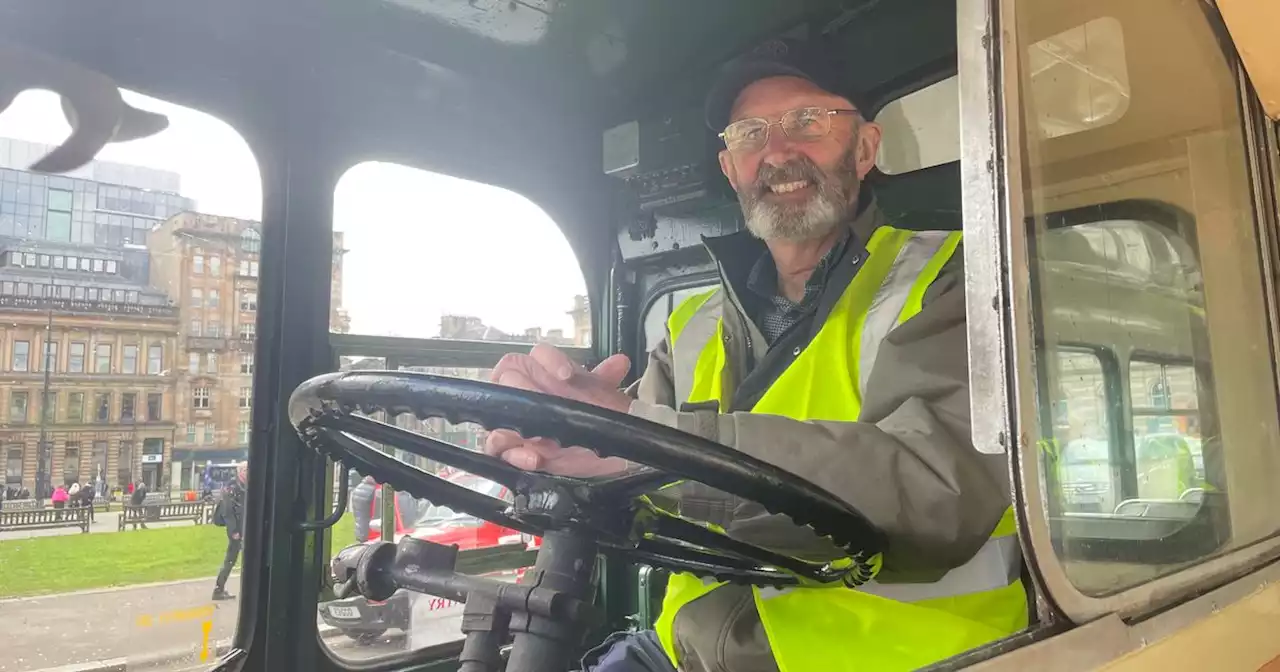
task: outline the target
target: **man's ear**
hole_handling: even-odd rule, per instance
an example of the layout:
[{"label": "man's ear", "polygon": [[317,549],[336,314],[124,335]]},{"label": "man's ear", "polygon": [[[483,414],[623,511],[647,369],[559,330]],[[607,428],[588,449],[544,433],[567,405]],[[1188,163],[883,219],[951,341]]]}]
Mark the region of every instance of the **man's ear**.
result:
[{"label": "man's ear", "polygon": [[718,157],[722,172],[727,179],[734,191],[738,191],[738,181],[736,173],[736,168],[733,163],[732,155],[728,149],[724,149],[719,152]]},{"label": "man's ear", "polygon": [[882,135],[882,129],[880,125],[874,122],[868,121],[859,124],[857,142],[856,166],[857,174],[860,180],[865,178],[875,164]]}]

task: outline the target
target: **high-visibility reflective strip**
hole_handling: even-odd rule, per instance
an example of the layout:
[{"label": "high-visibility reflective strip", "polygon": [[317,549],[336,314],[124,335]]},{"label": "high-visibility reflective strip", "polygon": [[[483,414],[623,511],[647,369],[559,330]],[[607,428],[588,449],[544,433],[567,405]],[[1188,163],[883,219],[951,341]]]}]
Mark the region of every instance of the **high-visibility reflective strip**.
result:
[{"label": "high-visibility reflective strip", "polygon": [[[950,571],[934,583],[912,583],[888,584],[871,581],[853,589],[901,602],[913,602],[972,594],[1006,587],[1019,579],[1021,570],[1019,545],[1016,537],[1003,537],[989,540],[968,563]],[[762,599],[776,598],[794,591],[798,587],[759,587],[758,591]]]},{"label": "high-visibility reflective strip", "polygon": [[[709,311],[715,309],[724,298],[717,288],[684,300],[668,319],[669,344],[672,354],[673,383],[675,399],[685,401],[705,401],[720,396],[711,397],[712,392],[719,393],[719,381],[703,381],[715,389],[694,390],[698,364],[703,357],[705,351],[713,348],[722,352],[707,354],[713,357],[718,354],[721,358],[723,349],[720,341],[722,330],[722,319],[706,319],[692,320],[693,316],[706,306]],[[691,399],[691,395],[705,398]],[[724,400],[719,399],[723,407]]]},{"label": "high-visibility reflective strip", "polygon": [[867,383],[874,366],[881,344],[890,331],[901,322],[910,299],[916,292],[917,285],[921,285],[920,296],[937,274],[921,283],[923,272],[951,237],[950,233],[939,231],[924,231],[907,234],[886,277],[881,283],[866,314],[859,341],[858,386],[860,396],[865,397]]},{"label": "high-visibility reflective strip", "polygon": [[880,583],[873,580],[857,588],[868,593],[903,602],[914,602],[938,598],[964,595],[1003,588],[1019,579],[1021,572],[1021,557],[1020,548],[1016,535],[989,539],[970,561],[959,567],[951,570],[935,583]]}]

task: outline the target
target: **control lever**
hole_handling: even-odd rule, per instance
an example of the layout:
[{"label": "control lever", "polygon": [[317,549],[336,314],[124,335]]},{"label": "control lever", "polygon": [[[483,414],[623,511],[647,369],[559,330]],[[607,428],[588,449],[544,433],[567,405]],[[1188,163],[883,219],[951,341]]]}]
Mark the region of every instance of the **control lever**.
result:
[{"label": "control lever", "polygon": [[465,603],[462,626],[466,638],[459,660],[459,672],[497,672],[503,668],[500,651],[510,635],[526,643],[524,655],[565,656],[581,645],[582,634],[602,617],[592,603],[594,590],[595,542],[552,531],[544,541],[535,566],[519,584],[455,572],[458,548],[407,536],[398,543],[380,542],[349,547],[337,554],[331,564],[340,590],[357,591],[370,600],[387,600],[400,588]]}]

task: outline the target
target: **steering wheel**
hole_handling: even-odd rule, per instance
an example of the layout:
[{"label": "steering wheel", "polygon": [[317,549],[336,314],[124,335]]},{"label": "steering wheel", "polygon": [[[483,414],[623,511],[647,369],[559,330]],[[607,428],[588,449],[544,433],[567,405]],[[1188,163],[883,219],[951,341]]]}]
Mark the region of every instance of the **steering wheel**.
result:
[{"label": "steering wheel", "polygon": [[[765,462],[722,445],[631,415],[565,399],[474,380],[403,371],[326,373],[301,384],[290,397],[289,417],[306,444],[319,452],[396,489],[501,526],[544,538],[531,582],[589,602],[596,552],[720,581],[776,586],[796,585],[803,580],[854,585],[871,578],[867,558],[883,549],[883,535],[852,507],[816,485]],[[688,479],[761,505],[770,513],[782,514],[826,537],[852,559],[853,563],[809,563],[721,534],[658,509],[645,495]],[[586,446],[603,456],[617,456],[642,466],[612,478],[576,479],[523,471],[502,461],[368,417],[380,411],[394,417],[404,414],[516,431],[523,436],[551,438],[565,446]],[[367,444],[366,440],[411,453],[502,484],[514,494],[514,504],[453,484]],[[551,669],[569,659],[545,647],[530,656],[521,656],[522,636],[517,634],[508,672]],[[459,587],[446,559],[452,583],[444,587],[398,572],[391,582],[466,599],[467,586]],[[416,540],[404,540],[399,566],[421,569],[429,557],[442,558],[440,551],[429,552]],[[526,634],[526,649],[533,650],[528,622],[513,621],[512,631]],[[397,553],[387,548],[377,555],[389,564]],[[561,649],[572,650],[578,643],[560,638]],[[380,590],[384,594],[391,586],[383,579]],[[557,657],[554,666],[542,658]]]}]

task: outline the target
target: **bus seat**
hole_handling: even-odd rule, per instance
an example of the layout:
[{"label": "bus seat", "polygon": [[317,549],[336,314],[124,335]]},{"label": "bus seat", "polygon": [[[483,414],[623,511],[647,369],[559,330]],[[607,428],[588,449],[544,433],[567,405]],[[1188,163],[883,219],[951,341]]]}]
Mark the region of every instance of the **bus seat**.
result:
[{"label": "bus seat", "polygon": [[888,175],[874,170],[867,181],[874,191],[878,204],[894,227],[912,230],[962,230],[962,208],[960,163],[957,161],[895,175]]}]

